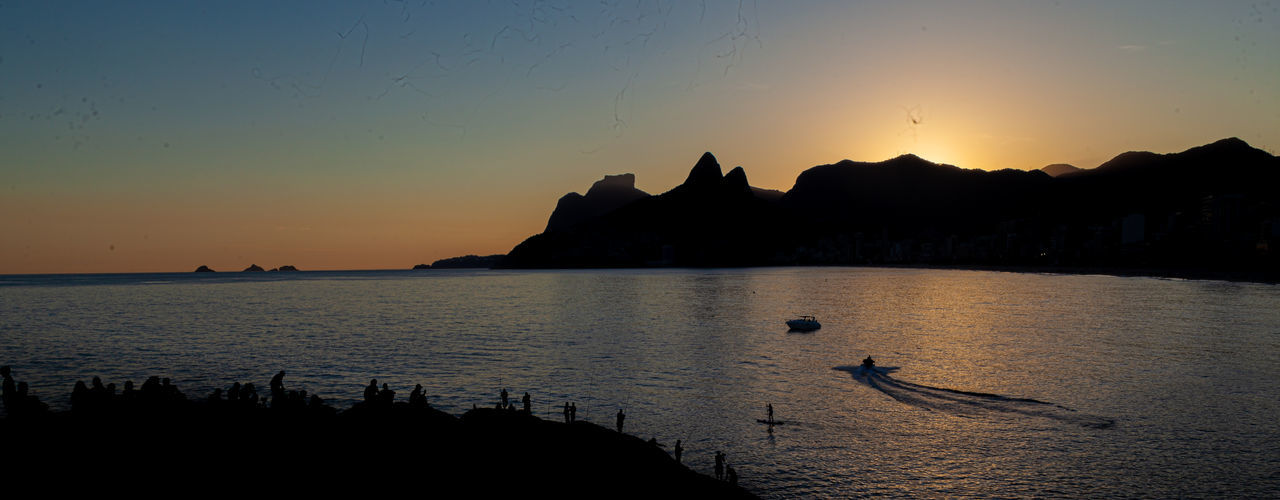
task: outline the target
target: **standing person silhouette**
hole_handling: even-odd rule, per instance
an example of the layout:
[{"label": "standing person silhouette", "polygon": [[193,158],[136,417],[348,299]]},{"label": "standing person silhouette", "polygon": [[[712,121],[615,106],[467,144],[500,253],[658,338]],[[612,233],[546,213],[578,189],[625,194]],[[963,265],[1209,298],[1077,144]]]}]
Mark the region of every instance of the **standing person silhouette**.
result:
[{"label": "standing person silhouette", "polygon": [[18,405],[17,400],[17,393],[15,381],[11,374],[11,367],[7,366],[0,366],[0,374],[3,378],[3,387],[0,391],[2,393],[3,403],[7,411],[11,412],[14,411],[14,407]]},{"label": "standing person silhouette", "polygon": [[501,408],[506,409],[508,406],[508,394],[507,389],[503,388],[500,393],[501,403]]},{"label": "standing person silhouette", "polygon": [[365,404],[371,406],[377,403],[379,389],[378,388],[377,379],[371,379],[369,385],[365,388],[363,396]]},{"label": "standing person silhouette", "polygon": [[522,400],[523,406],[523,411],[527,414],[531,414],[531,396],[527,391],[523,396]]},{"label": "standing person silhouette", "polygon": [[625,415],[622,409],[620,409],[617,414],[616,419],[616,425],[618,433],[622,433],[625,417]]},{"label": "standing person silhouette", "polygon": [[286,375],[285,371],[282,370],[270,379],[269,386],[272,395],[271,398],[271,403],[274,408],[279,408],[284,406],[286,398],[283,383],[283,379]]},{"label": "standing person silhouette", "polygon": [[681,463],[682,453],[683,452],[682,441],[678,439],[674,447],[674,457],[678,465]]}]

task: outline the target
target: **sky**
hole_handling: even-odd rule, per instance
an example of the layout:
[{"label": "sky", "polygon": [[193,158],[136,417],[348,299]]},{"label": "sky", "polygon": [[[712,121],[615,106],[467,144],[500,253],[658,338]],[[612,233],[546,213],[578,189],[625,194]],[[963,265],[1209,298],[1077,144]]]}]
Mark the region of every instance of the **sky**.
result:
[{"label": "sky", "polygon": [[221,271],[293,265],[301,269],[401,269],[456,255],[502,253],[541,230],[560,196],[585,189],[606,174],[635,173],[638,188],[657,195],[680,183],[704,150],[716,155],[725,171],[741,164],[754,186],[787,191],[805,168],[844,160],[879,161],[907,153],[969,169],[1033,169],[1060,162],[1090,169],[1124,151],[1175,152],[1231,136],[1276,154],[1280,139],[1280,2],[1044,1],[855,2],[851,1],[740,2],[396,1],[67,2],[0,1],[0,273],[186,272],[204,264]]}]

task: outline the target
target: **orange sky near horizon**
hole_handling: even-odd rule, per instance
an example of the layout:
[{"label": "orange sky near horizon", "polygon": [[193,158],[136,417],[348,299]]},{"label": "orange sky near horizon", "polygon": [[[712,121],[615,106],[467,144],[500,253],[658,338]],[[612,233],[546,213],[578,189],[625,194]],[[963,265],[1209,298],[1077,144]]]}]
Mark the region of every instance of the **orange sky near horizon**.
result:
[{"label": "orange sky near horizon", "polygon": [[177,3],[158,9],[124,6],[0,5],[0,273],[188,272],[203,264],[220,271],[293,265],[301,269],[401,269],[457,255],[502,253],[543,228],[560,195],[584,190],[606,174],[635,173],[638,187],[655,195],[678,185],[704,150],[716,155],[725,171],[740,164],[756,187],[787,190],[807,167],[844,160],[879,161],[906,153],[966,168],[1039,168],[1055,162],[1091,168],[1127,150],[1173,153],[1234,135],[1275,155],[1280,131],[1280,9],[1269,3],[1078,2],[860,3],[818,1],[796,4],[682,3],[539,11],[503,6],[457,5],[410,12],[407,6],[313,6],[300,18],[287,6],[231,5],[215,10]]}]

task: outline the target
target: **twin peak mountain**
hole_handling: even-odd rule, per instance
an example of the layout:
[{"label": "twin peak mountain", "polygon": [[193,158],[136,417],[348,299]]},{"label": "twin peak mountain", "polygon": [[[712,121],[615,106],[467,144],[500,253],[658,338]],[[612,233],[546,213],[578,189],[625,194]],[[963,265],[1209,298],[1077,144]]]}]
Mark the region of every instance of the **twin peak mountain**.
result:
[{"label": "twin peak mountain", "polygon": [[701,155],[682,184],[654,196],[636,188],[634,174],[607,175],[584,194],[571,193],[561,197],[543,232],[515,246],[500,267],[529,268],[895,264],[1138,265],[1182,267],[1275,266],[1277,252],[1269,251],[1280,230],[1280,159],[1233,137],[1175,154],[1127,152],[1091,170],[1058,164],[1039,170],[971,170],[927,161],[910,154],[879,162],[844,161],[805,169],[787,193],[751,187],[742,166],[725,173],[711,152]]}]

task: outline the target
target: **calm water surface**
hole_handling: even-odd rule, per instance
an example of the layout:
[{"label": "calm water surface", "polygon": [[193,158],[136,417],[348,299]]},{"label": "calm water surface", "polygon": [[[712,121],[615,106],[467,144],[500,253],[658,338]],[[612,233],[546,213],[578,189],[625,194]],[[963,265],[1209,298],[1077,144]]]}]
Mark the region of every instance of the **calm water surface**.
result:
[{"label": "calm water surface", "polygon": [[[287,384],[349,405],[372,377],[406,395],[415,382],[427,386],[432,404],[458,415],[475,404],[491,407],[504,387],[517,396],[530,391],[538,414],[557,420],[564,401],[576,401],[580,417],[609,426],[617,409],[626,408],[628,433],[670,444],[683,439],[687,464],[709,474],[716,449],[724,451],[746,487],[764,496],[1057,497],[1280,497],[1280,286],[1135,278],[902,269],[781,268],[744,270],[309,272],[283,274],[0,276],[0,359],[45,400],[64,408],[73,382],[99,375],[111,383],[167,375],[191,397],[240,380],[263,386],[278,369],[288,370]],[[783,320],[802,314],[817,315],[824,327],[815,333],[787,333]],[[847,369],[868,355],[895,372],[863,377]],[[770,433],[758,423],[768,402],[785,423]]]}]

